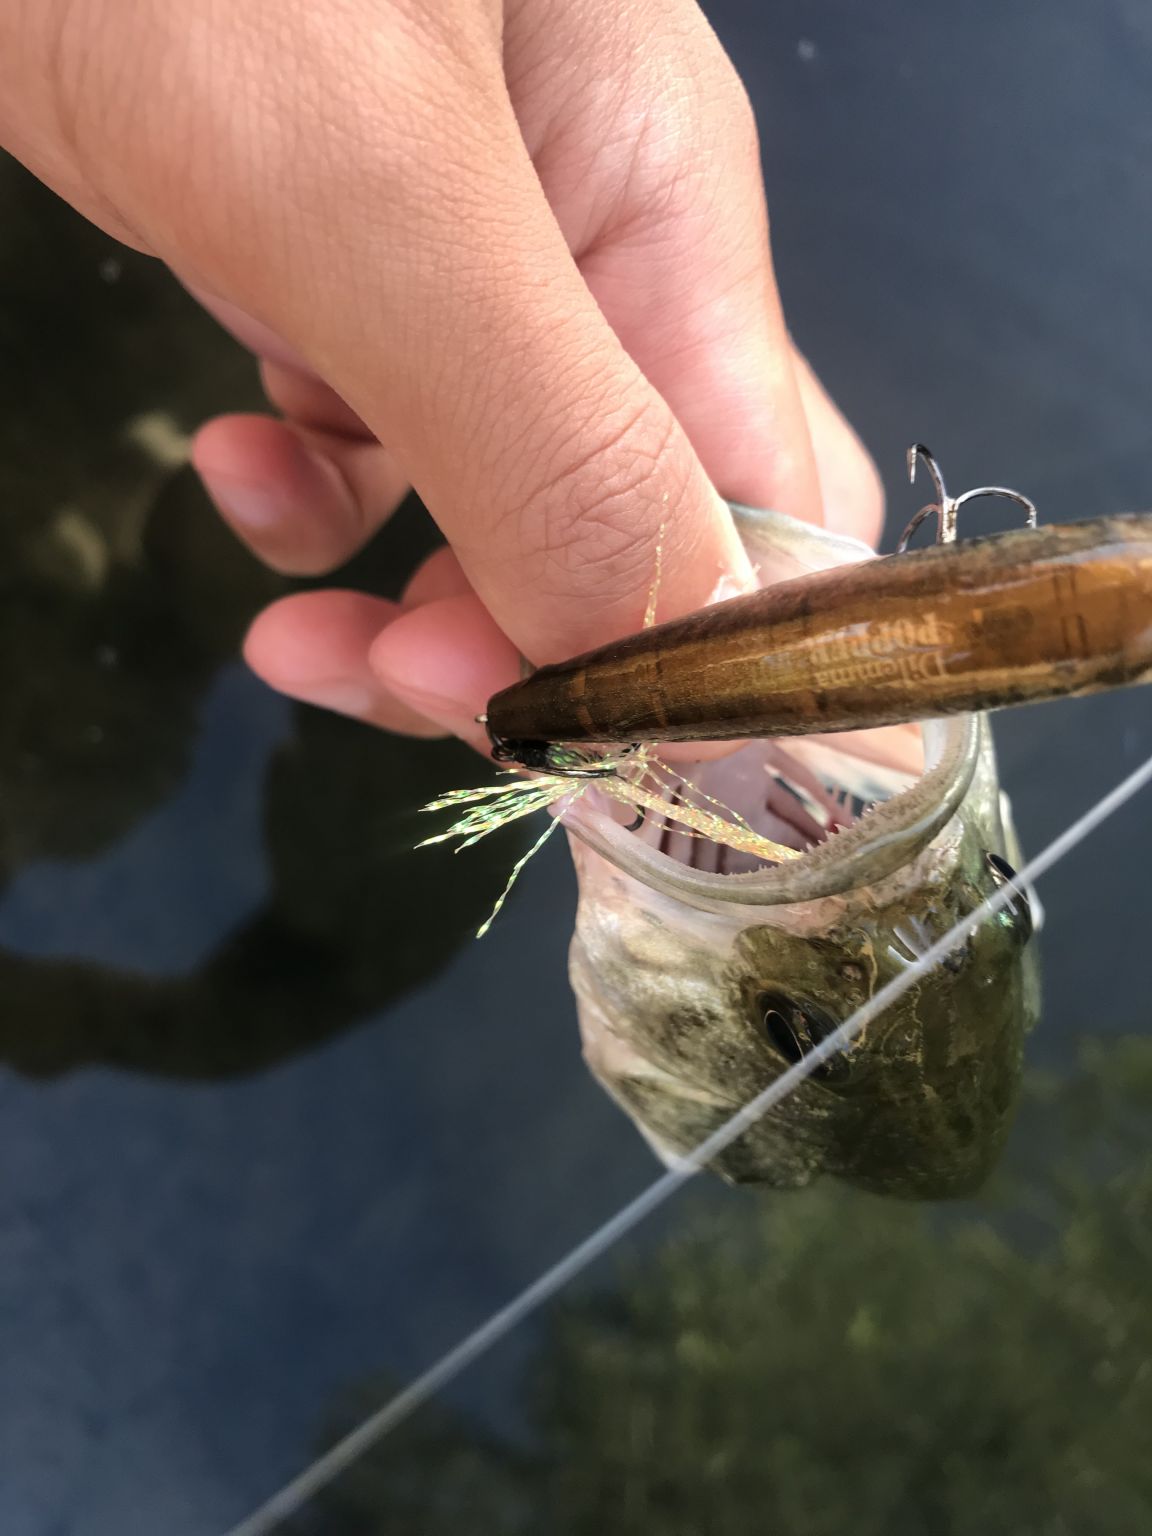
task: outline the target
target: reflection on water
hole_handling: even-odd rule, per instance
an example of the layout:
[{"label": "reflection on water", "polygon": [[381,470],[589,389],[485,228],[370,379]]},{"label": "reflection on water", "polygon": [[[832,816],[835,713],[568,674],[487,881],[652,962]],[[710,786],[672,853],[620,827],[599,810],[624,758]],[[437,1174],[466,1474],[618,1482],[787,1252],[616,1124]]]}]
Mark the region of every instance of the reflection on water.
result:
[{"label": "reflection on water", "polygon": [[[508,844],[413,854],[415,804],[477,774],[476,760],[445,744],[405,744],[271,697],[236,661],[245,623],[285,587],[220,528],[180,458],[185,435],[212,412],[261,407],[253,366],[155,265],[93,232],[24,174],[0,160],[0,1531],[6,1536],[218,1536],[342,1428],[435,1358],[652,1178],[647,1149],[582,1069],[564,967],[572,894],[562,848],[547,849],[484,944],[466,942],[508,872]],[[1119,1040],[1149,1027],[1143,944],[1151,802],[1143,800],[1044,882],[1046,1014],[1028,1046],[1030,1063],[1067,1069],[1084,1037],[1101,1045],[1069,1087],[1035,1088],[994,1195],[947,1218],[821,1186],[789,1199],[702,1189],[677,1241],[647,1262],[659,1224],[647,1229],[623,1286],[558,1313],[545,1331],[530,1410],[518,1388],[531,1337],[517,1339],[299,1518],[307,1536],[535,1532],[641,1535],[1125,1536],[1149,1530],[1150,1045]],[[913,435],[936,444],[960,483],[1019,483],[1052,519],[1149,506],[1150,355],[1137,319],[1152,307],[1143,133],[1152,54],[1132,6],[925,8],[716,0],[708,6],[745,73],[765,130],[781,274],[795,333],[893,477],[893,505],[910,514],[898,454]],[[1004,718],[996,736],[1025,846],[1035,850],[1152,749],[1148,695],[1113,695]],[[340,580],[393,591],[431,535],[412,505]]]},{"label": "reflection on water", "polygon": [[[196,839],[198,815],[175,821],[159,812],[136,840],[130,833],[103,857],[72,868],[59,861],[27,867],[0,901],[0,1058],[27,1073],[57,1072],[92,1061],[178,1075],[208,1076],[256,1069],[368,1016],[385,1001],[435,972],[457,946],[469,939],[500,884],[500,854],[462,873],[448,855],[413,852],[420,833],[412,811],[436,775],[474,770],[438,744],[404,745],[366,734],[347,751],[354,726],[309,714],[276,746],[263,785],[267,855],[220,865],[214,813],[207,855],[198,869],[157,870],[157,858],[178,855],[189,837]],[[226,738],[236,775],[237,822],[251,836],[253,774],[244,782],[244,755]],[[227,677],[204,713],[210,732],[214,705],[225,718],[232,693],[248,701],[246,687]],[[158,910],[150,894],[163,881],[168,904]],[[191,780],[197,811],[204,812],[203,784]],[[185,810],[178,792],[165,808],[177,817]],[[99,951],[100,961],[75,958],[87,945]],[[188,922],[173,927],[186,904]]]},{"label": "reflection on water", "polygon": [[[695,1216],[655,1256],[633,1264],[610,1294],[566,1303],[552,1319],[535,1370],[533,1433],[528,1443],[502,1444],[441,1407],[420,1416],[355,1465],[290,1528],[300,1536],[435,1536],[471,1529],[489,1536],[696,1536],[700,1533],[889,1536],[1051,1536],[1055,1531],[1133,1536],[1152,1527],[1152,1467],[1147,1452],[1152,1410],[1152,1171],[1152,1040],[1129,1039],[1087,1049],[1073,1085],[1033,1080],[1021,1129],[1022,1156],[980,1204],[944,1221],[920,1208],[822,1186],[802,1199],[733,1199]],[[342,1408],[347,1429],[390,1394],[388,1380],[368,1380]]]},{"label": "reflection on water", "polygon": [[[0,163],[5,239],[0,254],[7,302],[0,311],[6,367],[0,378],[0,454],[6,495],[0,540],[0,920],[0,1059],[33,1074],[100,1061],[193,1077],[255,1069],[347,1026],[436,970],[481,920],[517,840],[455,864],[447,850],[413,852],[421,831],[414,812],[433,786],[468,781],[476,761],[456,744],[401,742],[275,699],[237,668],[238,647],[251,616],[291,584],[265,570],[221,527],[182,461],[187,431],[220,403],[258,405],[251,364],[151,261],[118,250],[8,162]],[[394,591],[433,538],[427,517],[411,502],[382,540],[337,578],[367,590]]]}]

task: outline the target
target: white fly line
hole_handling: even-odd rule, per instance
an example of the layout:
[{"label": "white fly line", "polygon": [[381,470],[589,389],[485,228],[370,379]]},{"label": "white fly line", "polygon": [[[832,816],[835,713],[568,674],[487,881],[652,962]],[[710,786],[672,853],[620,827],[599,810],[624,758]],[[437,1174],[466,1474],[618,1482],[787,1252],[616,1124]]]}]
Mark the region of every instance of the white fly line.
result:
[{"label": "white fly line", "polygon": [[640,1193],[411,1382],[230,1531],[226,1536],[266,1536],[433,1396],[536,1311],[679,1190],[685,1182],[803,1082],[817,1066],[852,1042],[856,1035],[955,949],[975,926],[1008,906],[1025,886],[1039,879],[1152,780],[1151,756],[1021,868],[1012,882],[1002,885],[815,1047]]}]

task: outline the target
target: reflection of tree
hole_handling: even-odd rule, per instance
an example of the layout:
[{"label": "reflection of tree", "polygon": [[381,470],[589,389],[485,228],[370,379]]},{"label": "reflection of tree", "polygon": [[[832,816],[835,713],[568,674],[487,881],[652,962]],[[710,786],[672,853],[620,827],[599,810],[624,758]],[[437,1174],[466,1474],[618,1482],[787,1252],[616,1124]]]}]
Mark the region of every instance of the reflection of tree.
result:
[{"label": "reflection of tree", "polygon": [[879,1201],[828,1186],[770,1201],[733,1196],[631,1275],[617,1299],[568,1305],[555,1325],[541,1373],[537,1454],[529,1461],[486,1447],[443,1411],[358,1464],[293,1528],[304,1536],[548,1532],[550,1536],[845,1536],[1048,1536],[1057,1532],[1120,1536],[1152,1530],[1152,1136],[1152,1040],[1094,1048],[1075,1087],[1033,1087],[1017,1143],[1029,1164],[1003,1183],[990,1219],[942,1223],[921,1208]]},{"label": "reflection of tree", "polygon": [[[37,856],[88,856],[118,837],[175,786],[187,762],[199,703],[226,644],[234,655],[244,619],[237,604],[200,598],[216,620],[216,649],[204,648],[171,611],[183,582],[145,548],[146,532],[173,473],[172,446],[222,399],[246,407],[259,399],[251,366],[155,262],[126,251],[79,218],[11,161],[0,157],[0,575],[0,879]],[[222,556],[232,596],[243,587],[247,613],[281,587],[211,524],[201,501],[197,544]],[[139,427],[147,419],[160,434],[154,443]],[[188,507],[189,476],[177,477]]]},{"label": "reflection of tree", "polygon": [[[315,1507],[284,1525],[284,1536],[529,1536],[558,1536],[570,1527],[537,1518],[543,1481],[539,1469],[531,1460],[469,1433],[451,1414],[432,1404],[398,1434],[384,1455],[375,1452],[357,1462],[337,1483],[318,1498]],[[363,1391],[350,1394],[343,1405],[349,1426],[367,1417],[390,1387],[377,1381]]]},{"label": "reflection of tree", "polygon": [[[523,841],[518,832],[467,862],[442,849],[414,850],[427,829],[415,811],[432,790],[467,781],[483,767],[458,743],[404,741],[314,710],[300,708],[293,737],[273,757],[265,790],[265,832],[271,867],[271,891],[266,908],[188,977],[159,981],[120,973],[97,964],[46,961],[0,952],[0,1058],[28,1072],[56,1072],[92,1059],[180,1075],[214,1075],[257,1068],[347,1027],[435,970],[474,931]],[[25,578],[0,610],[0,683],[8,703],[0,719],[0,868],[13,873],[33,858],[87,856],[113,843],[182,782],[207,688],[223,663],[235,657],[244,628],[276,583],[220,527],[187,471],[168,481],[145,528],[140,568],[116,571],[94,592],[56,591]],[[404,571],[428,539],[422,520],[412,511],[376,553],[361,557],[348,580],[369,589],[382,587],[380,564]]]},{"label": "reflection of tree", "polygon": [[257,1069],[342,1030],[437,970],[458,945],[469,940],[492,898],[519,845],[505,843],[469,868],[446,849],[414,850],[421,834],[415,810],[431,786],[465,781],[476,770],[474,756],[461,746],[400,741],[313,711],[301,711],[295,736],[273,760],[266,793],[266,829],[273,885],[265,909],[232,936],[191,975],[168,980],[133,976],[87,962],[42,961],[0,951],[0,1058],[26,1072],[51,1074],[93,1059],[165,1074],[211,1076]]},{"label": "reflection of tree", "polygon": [[[181,436],[214,410],[260,406],[253,365],[155,262],[120,249],[0,155],[0,653],[0,885],[38,858],[90,858],[111,846],[180,786],[192,755],[202,705],[221,666],[236,658],[245,628],[260,606],[291,587],[248,555],[216,519],[189,470],[178,468]],[[521,840],[456,861],[444,850],[411,851],[424,829],[413,812],[433,791],[468,781],[480,766],[473,755],[449,744],[404,742],[301,708],[294,737],[274,758],[267,788],[265,821],[273,884],[265,909],[187,978],[151,980],[88,963],[49,962],[0,951],[0,1059],[29,1072],[55,1072],[90,1060],[160,1071],[201,1076],[256,1068],[349,1025],[437,969],[482,918]],[[413,501],[371,548],[337,575],[340,584],[393,593],[433,540],[427,515]]]}]

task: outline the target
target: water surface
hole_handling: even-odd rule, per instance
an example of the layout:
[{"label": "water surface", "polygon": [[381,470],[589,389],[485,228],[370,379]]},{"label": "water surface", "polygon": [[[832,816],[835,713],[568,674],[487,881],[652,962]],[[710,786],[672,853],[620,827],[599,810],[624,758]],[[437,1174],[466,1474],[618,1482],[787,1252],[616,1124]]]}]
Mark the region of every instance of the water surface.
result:
[{"label": "water surface", "polygon": [[[503,880],[514,845],[414,856],[416,804],[476,772],[461,748],[397,742],[272,696],[237,661],[244,624],[286,584],[258,568],[218,526],[179,457],[181,436],[214,411],[259,405],[253,366],[157,268],[89,229],[14,166],[0,165],[0,1148],[0,1527],[7,1536],[214,1536],[596,1224],[655,1173],[643,1143],[583,1072],[563,966],[574,893],[563,849],[550,847],[483,945],[468,938]],[[1152,800],[1135,804],[1045,882],[1045,1021],[1030,1046],[1034,1083],[1000,1178],[986,1197],[941,1215],[824,1189],[778,1198],[700,1188],[598,1272],[587,1289],[505,1347],[300,1518],[300,1531],[665,1532],[1138,1532],[1152,1516],[1147,1456],[1152,1117],[1145,930]],[[898,523],[918,504],[898,478],[906,440],[931,442],[955,488],[996,479],[1028,491],[1049,520],[1152,505],[1152,356],[1142,340],[1152,308],[1148,22],[1134,6],[934,9],[718,0],[707,9],[743,71],[761,122],[780,278],[795,335],[880,460]],[[999,725],[1003,770],[1026,846],[1037,848],[1152,749],[1148,698],[1137,693],[1024,711]],[[434,535],[413,504],[342,581],[392,591]]]}]

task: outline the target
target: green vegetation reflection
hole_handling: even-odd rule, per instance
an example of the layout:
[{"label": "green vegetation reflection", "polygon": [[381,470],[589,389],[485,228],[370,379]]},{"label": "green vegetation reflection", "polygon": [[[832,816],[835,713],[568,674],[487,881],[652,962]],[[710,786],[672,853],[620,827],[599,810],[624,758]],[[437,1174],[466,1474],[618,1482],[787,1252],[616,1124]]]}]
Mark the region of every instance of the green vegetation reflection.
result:
[{"label": "green vegetation reflection", "polygon": [[[497,1536],[546,1531],[552,1536],[941,1536],[1125,1536],[1152,1529],[1152,1303],[1152,1041],[1132,1039],[1087,1049],[1076,1083],[1032,1082],[1010,1164],[987,1201],[945,1215],[824,1185],[798,1196],[729,1195],[712,1212],[697,1212],[678,1238],[631,1272],[617,1294],[570,1303],[552,1322],[536,1385],[536,1444],[530,1452],[485,1442],[443,1408],[426,1415],[350,1470],[293,1529],[311,1536],[474,1531]],[[378,1405],[387,1390],[379,1381],[349,1405],[348,1422]]]}]

